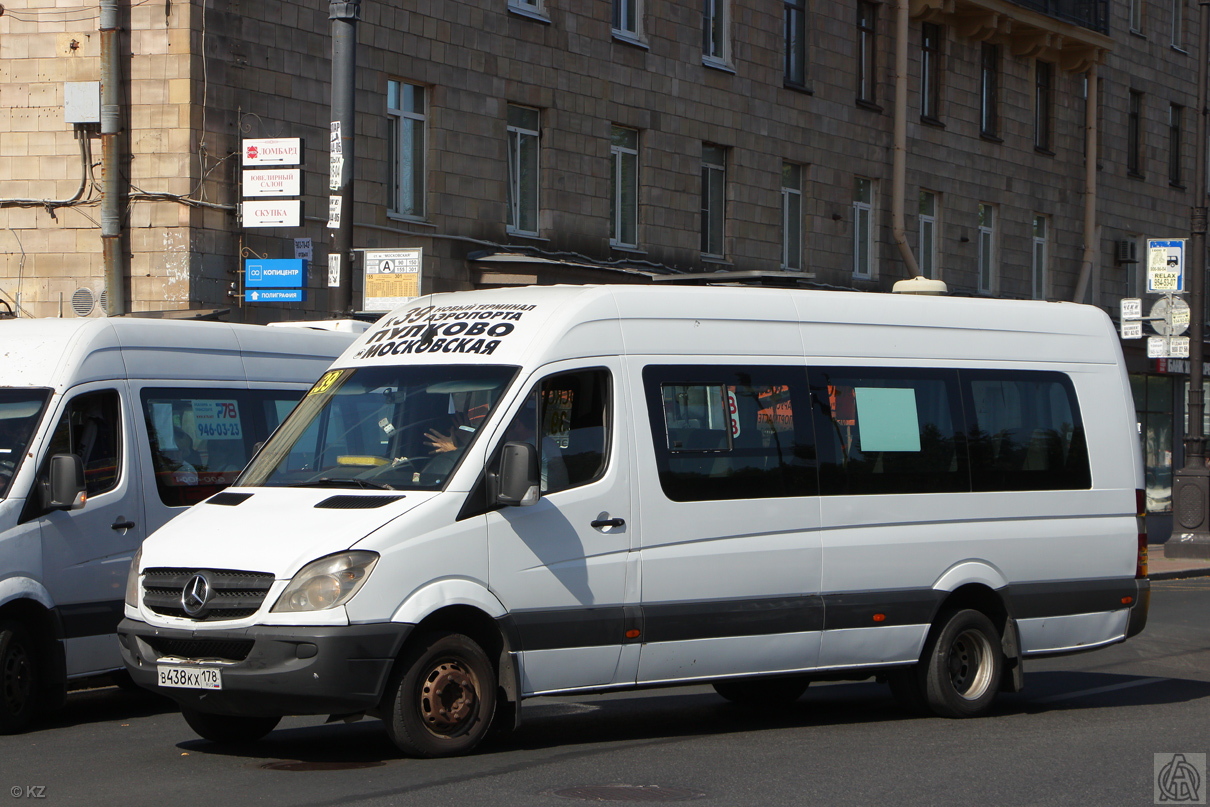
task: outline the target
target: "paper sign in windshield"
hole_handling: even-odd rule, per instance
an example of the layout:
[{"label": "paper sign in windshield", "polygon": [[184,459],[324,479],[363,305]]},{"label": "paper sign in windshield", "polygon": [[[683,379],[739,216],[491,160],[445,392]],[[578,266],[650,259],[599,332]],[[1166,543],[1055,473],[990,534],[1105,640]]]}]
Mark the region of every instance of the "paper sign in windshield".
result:
[{"label": "paper sign in windshield", "polygon": [[237,402],[233,400],[194,400],[192,403],[195,429],[199,438],[210,440],[234,440],[243,438],[240,415]]}]

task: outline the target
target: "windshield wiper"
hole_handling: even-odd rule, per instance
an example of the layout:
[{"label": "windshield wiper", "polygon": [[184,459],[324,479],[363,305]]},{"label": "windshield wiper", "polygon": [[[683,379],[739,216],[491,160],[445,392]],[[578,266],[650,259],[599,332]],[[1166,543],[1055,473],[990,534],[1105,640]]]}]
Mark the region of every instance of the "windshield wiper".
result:
[{"label": "windshield wiper", "polygon": [[392,486],[353,477],[345,478],[321,477],[322,478],[301,483],[294,483],[286,487],[339,487],[384,490],[396,490]]}]

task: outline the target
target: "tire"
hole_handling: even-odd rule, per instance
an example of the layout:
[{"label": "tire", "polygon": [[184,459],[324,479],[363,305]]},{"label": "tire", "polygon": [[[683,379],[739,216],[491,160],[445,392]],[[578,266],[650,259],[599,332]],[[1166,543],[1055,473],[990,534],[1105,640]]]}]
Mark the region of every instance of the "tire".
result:
[{"label": "tire", "polygon": [[799,699],[809,686],[810,680],[804,677],[763,677],[718,681],[713,683],[714,690],[727,701],[746,706],[783,706]]},{"label": "tire", "polygon": [[496,705],[497,676],[487,655],[472,639],[458,633],[432,633],[419,636],[408,646],[388,684],[382,711],[383,720],[390,738],[401,751],[410,756],[429,758],[463,755],[472,751],[489,732]]},{"label": "tire", "polygon": [[987,713],[999,689],[1002,667],[1001,637],[991,620],[981,612],[970,609],[947,613],[937,624],[941,627],[929,637],[921,663],[924,671],[923,692],[930,709],[937,715],[954,718],[976,717]]},{"label": "tire", "polygon": [[14,620],[1,620],[0,625],[0,734],[12,734],[21,732],[27,728],[40,707],[39,700],[41,681],[40,659],[28,631],[21,623]]},{"label": "tire", "polygon": [[196,711],[191,709],[182,709],[182,715],[190,727],[202,738],[221,744],[242,744],[254,742],[262,738],[273,730],[281,720],[281,716],[237,716],[221,715]]}]

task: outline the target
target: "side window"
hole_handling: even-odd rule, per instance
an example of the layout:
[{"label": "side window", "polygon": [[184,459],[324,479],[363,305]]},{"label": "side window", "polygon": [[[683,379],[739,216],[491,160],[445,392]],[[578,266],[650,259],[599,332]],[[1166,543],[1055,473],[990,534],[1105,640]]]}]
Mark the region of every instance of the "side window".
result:
[{"label": "side window", "polygon": [[71,400],[54,431],[46,457],[62,453],[75,453],[83,459],[87,495],[91,497],[113,489],[117,486],[120,477],[121,461],[121,411],[118,393],[112,389],[79,395]]},{"label": "side window", "polygon": [[816,495],[817,488],[806,371],[797,367],[647,366],[643,374],[660,483],[666,496],[673,501],[721,500]]},{"label": "side window", "polygon": [[559,374],[543,379],[531,392],[526,403],[506,431],[505,440],[533,443],[539,450],[543,494],[548,494],[588,484],[602,477],[607,466],[611,411],[610,404],[610,375],[605,369],[595,369]]},{"label": "side window", "polygon": [[969,490],[965,443],[961,430],[961,410],[957,371],[890,368],[812,368],[810,372],[819,443],[821,490],[824,495],[953,492]]},{"label": "side window", "polygon": [[1049,372],[962,371],[969,399],[966,410],[971,413],[970,444],[973,489],[977,491],[1078,489],[1092,487],[1085,437],[1073,387],[1066,375]]},{"label": "side window", "polygon": [[172,507],[193,505],[232,484],[254,453],[256,446],[267,438],[302,395],[302,391],[288,390],[172,389],[144,389],[141,395],[157,488],[162,502]]}]

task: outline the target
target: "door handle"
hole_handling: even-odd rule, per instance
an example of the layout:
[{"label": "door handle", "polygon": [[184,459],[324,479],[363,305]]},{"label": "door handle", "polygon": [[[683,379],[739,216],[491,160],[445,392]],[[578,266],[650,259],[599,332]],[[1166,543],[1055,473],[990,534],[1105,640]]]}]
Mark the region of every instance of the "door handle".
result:
[{"label": "door handle", "polygon": [[596,520],[590,522],[590,526],[598,530],[606,528],[619,528],[625,525],[624,519],[615,517],[615,518]]},{"label": "door handle", "polygon": [[121,516],[111,525],[111,529],[116,530],[123,530],[132,529],[136,526],[135,522],[128,520]]}]

